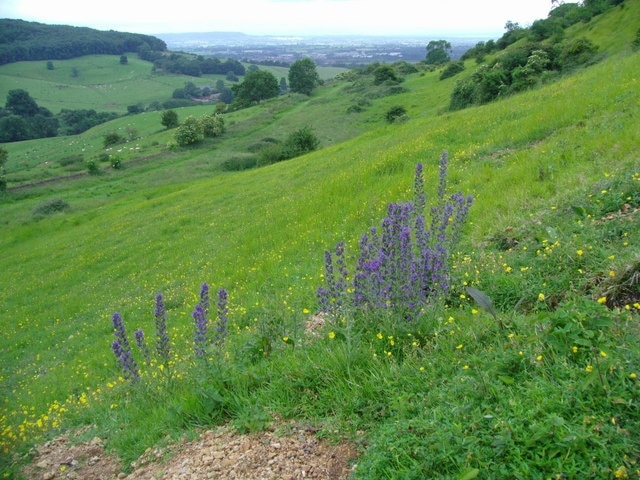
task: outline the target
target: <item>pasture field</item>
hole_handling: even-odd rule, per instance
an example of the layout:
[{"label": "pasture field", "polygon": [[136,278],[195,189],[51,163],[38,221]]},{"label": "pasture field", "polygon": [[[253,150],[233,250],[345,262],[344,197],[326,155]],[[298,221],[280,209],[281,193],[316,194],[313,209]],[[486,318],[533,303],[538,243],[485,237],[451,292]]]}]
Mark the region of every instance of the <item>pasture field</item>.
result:
[{"label": "pasture field", "polygon": [[[153,64],[139,59],[134,52],[127,55],[128,63],[120,66],[120,55],[93,55],[64,60],[53,61],[54,70],[47,70],[47,61],[17,62],[0,66],[0,99],[6,99],[7,93],[13,89],[23,89],[29,92],[31,96],[39,105],[57,114],[61,109],[92,109],[99,112],[110,111],[125,114],[128,106],[141,104],[146,107],[153,102],[163,102],[172,98],[173,90],[184,87],[186,82],[191,82],[198,86],[208,86],[213,88],[218,80],[223,80],[228,87],[232,84],[222,75],[204,75],[200,77],[191,77],[183,75],[156,73],[152,71]],[[347,69],[334,67],[318,67],[319,76],[326,81]],[[279,79],[288,75],[288,69],[284,67],[260,67],[271,72]]]},{"label": "pasture field", "polygon": [[[375,97],[371,86],[345,80],[327,83],[310,97],[286,96],[225,116],[228,132],[195,148],[167,149],[173,133],[162,129],[157,112],[118,119],[77,136],[7,145],[9,190],[0,200],[0,328],[0,467],[15,478],[30,446],[68,428],[88,425],[87,437],[100,436],[128,464],[150,447],[213,425],[229,423],[242,432],[264,429],[275,419],[306,421],[316,426],[321,437],[354,441],[360,453],[353,479],[408,478],[640,478],[640,256],[640,122],[639,53],[631,49],[633,27],[622,21],[640,12],[640,1],[625,5],[571,32],[607,42],[600,62],[528,91],[490,104],[454,112],[446,111],[454,78],[439,82],[438,71],[407,75],[402,94]],[[306,322],[318,311],[317,289],[325,282],[325,251],[344,241],[349,271],[353,271],[362,234],[380,223],[390,202],[412,200],[415,164],[423,163],[428,205],[434,200],[442,151],[449,154],[448,191],[474,195],[460,243],[451,254],[452,289],[444,300],[426,308],[411,322],[389,310],[345,310],[309,335]],[[141,370],[138,383],[127,381],[112,352],[114,312],[120,312],[130,336],[140,327],[154,350],[154,298],[162,293],[172,354],[166,365],[155,356],[148,364],[133,346]],[[225,171],[222,164],[264,138],[280,138],[302,125],[310,125],[321,140],[321,149],[301,157],[247,171]],[[123,146],[123,169],[27,187],[27,183],[71,173],[59,161],[72,155],[99,156],[105,132],[135,128],[139,138]],[[216,320],[215,293],[223,287],[229,294],[225,345],[208,349],[206,359],[194,358],[194,312],[203,282],[211,287],[211,321]],[[402,123],[387,124],[383,114],[394,105],[404,105],[409,117]],[[494,307],[471,299],[469,285],[487,293]],[[178,110],[181,119],[208,111],[209,106]],[[362,112],[346,114],[347,108],[370,97]]]}]

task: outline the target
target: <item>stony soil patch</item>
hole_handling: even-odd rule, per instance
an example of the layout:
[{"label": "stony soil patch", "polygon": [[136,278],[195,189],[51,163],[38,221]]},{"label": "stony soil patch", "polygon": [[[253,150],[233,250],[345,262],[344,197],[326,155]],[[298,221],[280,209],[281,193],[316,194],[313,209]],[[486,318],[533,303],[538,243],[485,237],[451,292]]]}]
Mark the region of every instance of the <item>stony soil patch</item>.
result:
[{"label": "stony soil patch", "polygon": [[38,446],[34,457],[23,473],[28,480],[110,480],[115,479],[138,480],[202,480],[206,479],[227,480],[294,480],[305,479],[328,480],[345,480],[352,469],[352,463],[356,457],[356,449],[350,444],[333,444],[317,438],[313,429],[293,424],[277,431],[273,430],[252,434],[242,435],[227,427],[202,432],[197,440],[179,442],[165,448],[150,449],[132,465],[132,470],[129,474],[123,473],[120,460],[106,453],[103,441],[98,438],[82,443],[74,443],[69,435],[64,435]]}]

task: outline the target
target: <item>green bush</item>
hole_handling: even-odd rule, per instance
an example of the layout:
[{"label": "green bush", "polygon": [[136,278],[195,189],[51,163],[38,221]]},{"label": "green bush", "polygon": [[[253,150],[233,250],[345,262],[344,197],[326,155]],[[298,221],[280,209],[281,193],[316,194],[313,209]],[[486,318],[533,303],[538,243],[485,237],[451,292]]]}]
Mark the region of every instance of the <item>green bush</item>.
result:
[{"label": "green bush", "polygon": [[452,77],[456,75],[464,70],[464,62],[460,61],[455,62],[449,62],[442,72],[439,78],[441,80]]},{"label": "green bush", "polygon": [[104,135],[103,144],[105,148],[121,143],[123,143],[125,139],[121,135],[116,132],[110,132]]},{"label": "green bush", "polygon": [[100,172],[100,168],[98,164],[95,160],[96,159],[89,159],[91,160],[87,160],[86,164],[89,174],[94,175],[98,175]]},{"label": "green bush", "polygon": [[178,114],[173,110],[165,110],[161,115],[161,124],[169,129],[177,127],[179,124]]},{"label": "green bush", "polygon": [[389,123],[393,123],[407,118],[407,112],[404,106],[397,105],[392,107],[385,113],[385,118]]},{"label": "green bush", "polygon": [[216,113],[212,114],[206,115],[199,119],[202,130],[205,137],[214,137],[221,136],[225,131],[225,125],[223,115]]},{"label": "green bush", "polygon": [[188,146],[202,141],[204,137],[203,129],[200,121],[193,116],[189,116],[184,122],[183,124],[178,127],[175,133],[175,141],[180,146]]},{"label": "green bush", "polygon": [[36,206],[32,212],[33,217],[38,217],[51,215],[56,213],[65,212],[71,208],[70,204],[64,200],[59,198],[55,198],[46,201]]},{"label": "green bush", "polygon": [[241,171],[257,167],[258,159],[256,155],[248,155],[242,156],[238,155],[233,157],[226,160],[222,163],[222,170],[227,171]]},{"label": "green bush", "polygon": [[264,166],[281,161],[286,159],[283,154],[283,149],[281,144],[273,144],[267,146],[263,148],[258,152],[257,161],[257,166]]},{"label": "green bush", "polygon": [[292,158],[299,156],[317,149],[319,145],[319,141],[318,139],[310,127],[306,126],[291,133],[282,145],[282,149],[285,159]]},{"label": "green bush", "polygon": [[591,61],[597,52],[598,48],[591,40],[584,38],[579,38],[563,44],[562,47],[559,58],[562,70],[570,69],[580,65],[586,64]]}]

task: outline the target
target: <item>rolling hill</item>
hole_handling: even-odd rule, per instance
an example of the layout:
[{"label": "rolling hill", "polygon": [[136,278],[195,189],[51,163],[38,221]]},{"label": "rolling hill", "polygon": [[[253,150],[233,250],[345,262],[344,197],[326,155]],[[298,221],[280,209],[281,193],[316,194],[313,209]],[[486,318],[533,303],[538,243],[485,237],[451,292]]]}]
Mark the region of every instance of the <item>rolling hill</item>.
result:
[{"label": "rolling hill", "polygon": [[[640,2],[628,0],[609,11],[565,30],[565,38],[587,38],[599,47],[599,61],[494,102],[453,112],[447,109],[455,82],[474,75],[475,61],[467,60],[463,73],[442,81],[438,70],[406,74],[398,89],[373,85],[370,75],[343,76],[316,90],[311,97],[287,95],[226,115],[227,133],[193,148],[167,148],[174,133],[161,127],[159,111],[118,119],[77,136],[7,144],[10,190],[0,204],[1,371],[0,440],[7,470],[16,473],[20,452],[63,427],[87,425],[128,463],[149,447],[195,429],[229,422],[240,431],[263,430],[274,418],[310,422],[326,437],[353,439],[361,455],[352,478],[639,478],[640,396],[638,213],[640,197],[638,52],[632,46],[640,26]],[[344,240],[350,269],[355,262],[361,234],[380,224],[389,202],[411,200],[415,164],[423,163],[429,203],[434,199],[442,151],[449,152],[449,188],[473,195],[474,200],[461,242],[452,253],[453,288],[445,301],[425,310],[414,325],[392,312],[345,311],[310,338],[304,327],[318,310],[316,291],[325,279],[324,252]],[[167,376],[151,363],[137,386],[122,378],[112,352],[114,311],[121,314],[130,333],[142,327],[151,346],[154,326],[154,297],[163,293],[174,356]],[[203,281],[229,292],[227,344],[203,364],[193,359],[193,313]],[[251,155],[252,146],[308,125],[316,132],[323,148],[302,157],[247,171],[226,171],[227,162]],[[137,138],[122,146],[123,169],[19,188],[21,184],[69,175],[73,155],[83,160],[100,155],[106,132],[135,130]],[[475,286],[491,298],[501,323],[469,298],[467,286]],[[386,123],[384,114],[397,105],[408,112],[402,122]],[[178,110],[181,119],[210,111],[211,106]]]}]

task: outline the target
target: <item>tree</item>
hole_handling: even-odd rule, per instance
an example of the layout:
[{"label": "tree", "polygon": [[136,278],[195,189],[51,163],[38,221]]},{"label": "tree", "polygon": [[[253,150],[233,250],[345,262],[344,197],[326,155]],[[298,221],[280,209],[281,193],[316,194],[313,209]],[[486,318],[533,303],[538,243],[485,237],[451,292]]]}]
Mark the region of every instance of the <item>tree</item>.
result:
[{"label": "tree", "polygon": [[428,43],[426,48],[427,52],[426,57],[426,63],[432,65],[441,65],[446,63],[450,61],[450,53],[452,49],[450,42],[443,40],[433,40]]},{"label": "tree", "polygon": [[311,58],[302,58],[302,59],[295,61],[291,66],[288,73],[289,87],[292,92],[301,93],[306,95],[310,95],[313,89],[321,83],[321,81],[317,71],[316,65]]},{"label": "tree", "polygon": [[128,59],[126,55],[121,55],[119,61],[121,65],[127,65],[128,63]]},{"label": "tree", "polygon": [[20,89],[16,89],[8,91],[5,108],[15,115],[24,116],[33,116],[39,113],[39,107],[35,101],[26,90]]},{"label": "tree", "polygon": [[279,83],[277,79],[272,73],[261,70],[246,73],[244,82],[232,86],[232,90],[235,96],[234,102],[240,107],[245,107],[263,100],[275,97],[279,95],[280,89]]},{"label": "tree", "polygon": [[168,129],[176,127],[179,124],[178,115],[174,110],[165,110],[161,115],[161,124]]}]

